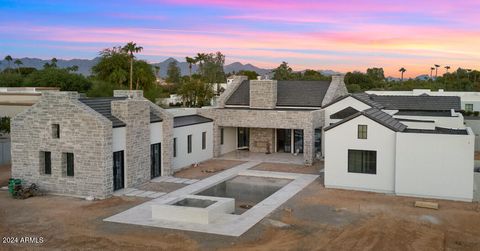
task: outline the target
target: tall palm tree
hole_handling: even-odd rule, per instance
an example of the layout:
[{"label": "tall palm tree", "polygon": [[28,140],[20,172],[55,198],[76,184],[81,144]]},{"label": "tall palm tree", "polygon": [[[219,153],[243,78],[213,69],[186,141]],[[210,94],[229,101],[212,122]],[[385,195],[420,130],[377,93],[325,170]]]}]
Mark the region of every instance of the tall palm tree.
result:
[{"label": "tall palm tree", "polygon": [[195,58],[195,62],[198,63],[199,63],[199,66],[201,73],[203,69],[203,63],[204,63],[207,56],[207,54],[203,53],[197,53],[197,56]]},{"label": "tall palm tree", "polygon": [[9,66],[7,67],[10,68],[10,64],[13,59],[10,55],[6,55],[8,56],[4,56],[6,57],[3,59],[7,61]]},{"label": "tall palm tree", "polygon": [[446,69],[446,73],[448,73],[448,72],[451,67],[447,65],[448,66],[443,67]]},{"label": "tall palm tree", "polygon": [[435,78],[437,78],[438,72],[438,68],[441,66],[437,64],[433,65],[435,66],[435,71],[436,73]]},{"label": "tall palm tree", "polygon": [[23,63],[20,59],[16,59],[14,62],[15,65],[17,65],[17,69],[19,74],[20,74],[20,65],[23,65]]},{"label": "tall palm tree", "polygon": [[434,69],[436,68],[432,67],[431,66],[430,71],[431,69],[430,78],[433,79],[433,70],[436,70]]},{"label": "tall palm tree", "polygon": [[403,66],[400,70],[399,68],[399,72],[401,72],[401,80],[403,83],[403,76],[405,71],[406,73],[406,70]]},{"label": "tall palm tree", "polygon": [[189,67],[189,74],[190,78],[192,74],[192,65],[196,64],[196,62],[195,58],[187,57],[186,58],[186,62],[188,63]]},{"label": "tall palm tree", "polygon": [[51,66],[52,68],[56,68],[57,67],[57,63],[58,61],[55,57],[51,59]]},{"label": "tall palm tree", "polygon": [[130,56],[130,91],[132,91],[133,75],[133,69],[134,53],[138,53],[142,51],[143,49],[143,47],[139,46],[137,46],[137,44],[133,42],[128,42],[122,49],[122,51],[129,54]]}]

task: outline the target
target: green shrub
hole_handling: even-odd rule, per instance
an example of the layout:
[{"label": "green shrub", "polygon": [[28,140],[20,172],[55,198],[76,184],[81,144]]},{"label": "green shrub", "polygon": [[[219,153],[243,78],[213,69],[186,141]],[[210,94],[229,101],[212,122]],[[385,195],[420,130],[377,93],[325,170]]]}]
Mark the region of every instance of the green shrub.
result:
[{"label": "green shrub", "polygon": [[1,117],[0,120],[0,133],[10,133],[10,118],[8,117]]}]

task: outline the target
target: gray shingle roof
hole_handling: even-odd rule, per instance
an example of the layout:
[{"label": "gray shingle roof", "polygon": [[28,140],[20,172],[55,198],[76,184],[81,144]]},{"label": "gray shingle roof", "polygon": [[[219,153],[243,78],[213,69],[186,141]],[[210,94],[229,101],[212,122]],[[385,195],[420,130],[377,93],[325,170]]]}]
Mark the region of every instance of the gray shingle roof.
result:
[{"label": "gray shingle roof", "polygon": [[[320,107],[324,97],[330,85],[330,81],[277,81],[277,106],[300,107]],[[250,82],[245,79],[232,94],[226,102],[226,105],[236,105],[249,106],[250,98]]]},{"label": "gray shingle roof", "polygon": [[394,118],[390,115],[378,109],[374,108],[371,108],[363,111],[361,111],[338,122],[326,127],[324,130],[326,131],[336,127],[357,117],[362,115],[394,131],[401,132],[399,131],[403,131],[408,127]]},{"label": "gray shingle roof", "polygon": [[330,116],[331,119],[343,119],[355,114],[359,111],[351,107],[348,107],[335,113],[331,115]]},{"label": "gray shingle roof", "polygon": [[[127,97],[108,97],[104,98],[82,98],[78,100],[91,108],[111,121],[112,121],[112,127],[122,127],[127,125],[122,121],[116,117],[112,115],[111,108],[111,102],[117,100],[123,100]],[[163,120],[154,113],[150,108],[150,122],[152,123],[156,122],[160,122]]]},{"label": "gray shingle roof", "polygon": [[442,134],[461,135],[468,135],[468,131],[465,129],[454,129],[438,127],[434,127],[436,128],[434,130],[422,129],[411,129],[409,128],[404,131],[404,132],[409,133],[417,133],[436,134]]},{"label": "gray shingle roof", "polygon": [[456,110],[461,110],[460,97],[454,96],[407,96],[385,95],[369,95],[371,100],[372,100],[383,105],[384,109],[399,110],[406,110],[429,111],[445,111],[453,109]]},{"label": "gray shingle roof", "polygon": [[184,116],[174,117],[174,128],[192,125],[204,123],[208,123],[213,121],[212,119],[204,117],[200,115],[186,115],[188,116]]},{"label": "gray shingle roof", "polygon": [[452,115],[450,111],[400,111],[393,115],[397,116],[401,116],[399,115],[406,116],[423,116],[442,117],[452,117]]}]

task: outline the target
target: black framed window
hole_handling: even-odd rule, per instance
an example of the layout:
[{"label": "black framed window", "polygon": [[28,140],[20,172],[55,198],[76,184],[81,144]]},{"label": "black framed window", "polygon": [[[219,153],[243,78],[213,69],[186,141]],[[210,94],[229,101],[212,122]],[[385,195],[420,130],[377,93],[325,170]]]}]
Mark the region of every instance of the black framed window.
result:
[{"label": "black framed window", "polygon": [[74,176],[74,154],[72,153],[65,153],[66,161],[66,175],[69,176]]},{"label": "black framed window", "polygon": [[49,175],[52,173],[51,168],[51,152],[42,152],[43,162],[43,173]]},{"label": "black framed window", "polygon": [[471,111],[469,112],[473,111],[473,104],[465,104],[465,111]]},{"label": "black framed window", "polygon": [[192,135],[188,135],[187,138],[187,153],[191,153],[192,151]]},{"label": "black framed window", "polygon": [[173,141],[173,157],[176,157],[177,155],[177,138],[174,138]]},{"label": "black framed window", "polygon": [[223,145],[224,143],[224,128],[221,128],[220,131],[220,144]]},{"label": "black framed window", "polygon": [[358,139],[367,139],[367,125],[358,125]]},{"label": "black framed window", "polygon": [[60,138],[60,125],[58,124],[52,124],[52,138]]},{"label": "black framed window", "polygon": [[206,132],[202,132],[202,150],[206,149]]},{"label": "black framed window", "polygon": [[350,150],[349,148],[348,153],[348,172],[353,173],[355,173],[376,174],[376,166],[377,158],[376,160],[377,153],[376,151],[354,150]]}]

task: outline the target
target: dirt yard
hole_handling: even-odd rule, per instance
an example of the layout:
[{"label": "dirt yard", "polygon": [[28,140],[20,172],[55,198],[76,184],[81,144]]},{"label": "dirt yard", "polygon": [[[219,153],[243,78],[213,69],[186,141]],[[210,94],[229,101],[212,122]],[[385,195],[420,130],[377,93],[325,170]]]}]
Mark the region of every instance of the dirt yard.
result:
[{"label": "dirt yard", "polygon": [[10,165],[0,165],[0,187],[7,186],[8,184],[8,180],[11,176]]},{"label": "dirt yard", "polygon": [[308,174],[314,174],[318,175],[319,174],[321,169],[323,169],[323,162],[317,161],[314,165],[310,166],[299,165],[291,164],[269,163],[264,162],[250,169],[255,170],[269,171],[284,172],[292,172]]},{"label": "dirt yard", "polygon": [[218,173],[224,170],[231,168],[240,164],[245,163],[244,161],[227,160],[214,159],[208,160],[201,163],[196,167],[190,167],[182,170],[174,174],[175,177],[193,179],[203,179],[209,177]]},{"label": "dirt yard", "polygon": [[[413,203],[417,199],[372,193],[327,189],[323,187],[321,178],[319,178],[239,238],[229,237],[182,231],[104,222],[102,219],[144,202],[145,198],[115,197],[106,200],[89,202],[81,199],[57,196],[36,197],[25,200],[12,200],[6,191],[0,191],[0,237],[44,237],[43,244],[0,244],[0,250],[45,249],[70,250],[136,250],[140,249],[183,250],[480,250],[480,209],[478,203],[466,203],[446,201],[439,201],[440,210],[414,208]],[[281,221],[287,226],[279,226]]]},{"label": "dirt yard", "polygon": [[480,151],[476,151],[474,155],[474,159],[476,160],[480,160]]}]

